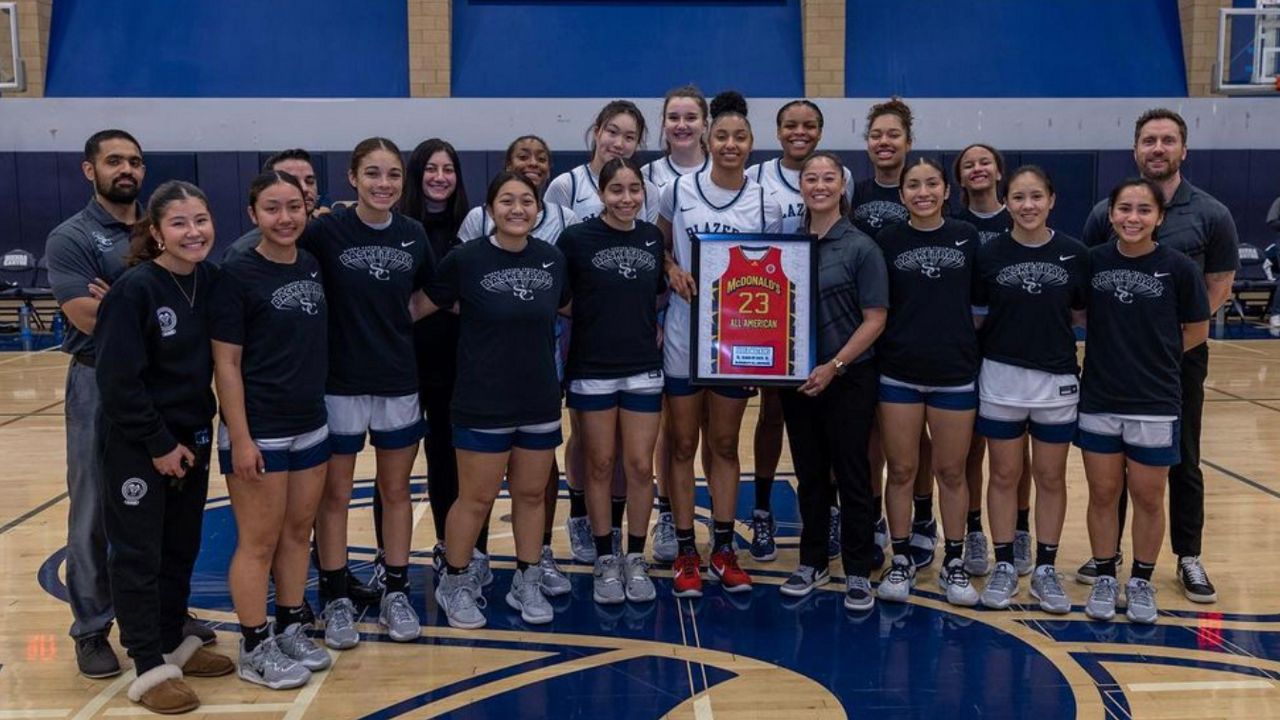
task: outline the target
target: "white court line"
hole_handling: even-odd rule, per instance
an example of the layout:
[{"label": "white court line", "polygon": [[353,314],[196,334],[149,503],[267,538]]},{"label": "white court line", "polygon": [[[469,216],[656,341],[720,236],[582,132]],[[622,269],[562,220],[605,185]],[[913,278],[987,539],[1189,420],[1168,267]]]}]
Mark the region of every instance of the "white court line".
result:
[{"label": "white court line", "polygon": [[[286,712],[295,706],[291,703],[243,703],[241,704],[224,704],[214,705],[202,704],[196,712],[200,714],[234,714],[280,712]],[[140,706],[109,708],[103,715],[112,717],[145,716],[153,716],[152,711]]]},{"label": "white court line", "polygon": [[1132,692],[1180,692],[1230,690],[1270,689],[1276,686],[1270,680],[1241,680],[1239,681],[1200,681],[1178,682],[1136,683],[1127,684],[1126,688]]},{"label": "white court line", "polygon": [[32,355],[36,355],[60,350],[59,346],[54,345],[37,351],[27,351],[19,352],[13,357],[0,359],[0,365],[2,365],[21,360],[28,359]]},{"label": "white court line", "polygon": [[283,720],[299,720],[304,717],[310,706],[319,692],[322,685],[333,673],[340,654],[339,652],[325,648],[331,658],[330,667],[319,676],[318,680],[313,676],[312,680],[297,696],[285,715]]},{"label": "white court line", "polygon": [[27,710],[0,710],[0,720],[20,720],[42,718],[61,718],[65,717],[71,713],[71,709],[29,709]]},{"label": "white court line", "polygon": [[694,710],[695,720],[713,720],[714,715],[709,694],[705,691],[694,701]]},{"label": "white court line", "polygon": [[77,713],[72,720],[87,720],[95,716],[100,709],[105,705],[122,689],[129,685],[136,678],[136,674],[132,671],[123,674],[106,687]]}]

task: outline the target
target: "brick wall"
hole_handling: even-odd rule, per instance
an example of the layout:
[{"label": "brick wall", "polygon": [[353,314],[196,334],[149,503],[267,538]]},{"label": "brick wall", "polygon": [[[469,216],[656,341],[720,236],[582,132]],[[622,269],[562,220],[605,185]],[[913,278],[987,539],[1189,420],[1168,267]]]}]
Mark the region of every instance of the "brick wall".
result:
[{"label": "brick wall", "polygon": [[802,19],[804,58],[805,92],[807,97],[843,97],[845,92],[845,27],[846,19],[845,0],[802,0]]},{"label": "brick wall", "polygon": [[410,96],[415,97],[448,97],[450,93],[451,65],[451,0],[406,0],[408,13],[410,76]]},{"label": "brick wall", "polygon": [[[19,43],[20,57],[25,63],[26,91],[19,93],[5,93],[13,97],[43,97],[47,59],[49,30],[51,20],[53,0],[18,0],[19,34]],[[9,40],[7,24],[3,29],[4,39],[0,49],[8,58],[9,52]]]},{"label": "brick wall", "polygon": [[1179,0],[1179,13],[1181,24],[1184,56],[1186,67],[1188,96],[1199,97],[1212,95],[1214,64],[1217,60],[1218,9],[1232,6],[1231,0]]}]

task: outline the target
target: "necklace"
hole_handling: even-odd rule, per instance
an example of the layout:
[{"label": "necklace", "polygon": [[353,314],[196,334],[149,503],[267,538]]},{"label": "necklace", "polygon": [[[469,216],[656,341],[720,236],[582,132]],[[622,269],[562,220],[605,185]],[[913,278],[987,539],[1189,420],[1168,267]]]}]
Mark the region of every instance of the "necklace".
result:
[{"label": "necklace", "polygon": [[187,301],[190,308],[194,309],[194,301],[197,293],[198,283],[198,271],[194,270],[192,274],[193,282],[192,290],[190,294],[187,293],[174,273],[166,267],[166,271],[173,280],[180,292]]}]

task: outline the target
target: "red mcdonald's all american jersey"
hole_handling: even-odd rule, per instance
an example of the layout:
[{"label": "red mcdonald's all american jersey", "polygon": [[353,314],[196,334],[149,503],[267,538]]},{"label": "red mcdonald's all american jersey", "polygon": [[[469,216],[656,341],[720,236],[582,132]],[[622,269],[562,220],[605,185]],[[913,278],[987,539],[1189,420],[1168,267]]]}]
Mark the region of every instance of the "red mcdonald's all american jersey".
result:
[{"label": "red mcdonald's all american jersey", "polygon": [[712,285],[712,370],[717,373],[780,376],[794,373],[795,353],[795,285],[786,275],[781,264],[782,250],[777,247],[752,247],[739,245],[730,248],[728,267]]}]

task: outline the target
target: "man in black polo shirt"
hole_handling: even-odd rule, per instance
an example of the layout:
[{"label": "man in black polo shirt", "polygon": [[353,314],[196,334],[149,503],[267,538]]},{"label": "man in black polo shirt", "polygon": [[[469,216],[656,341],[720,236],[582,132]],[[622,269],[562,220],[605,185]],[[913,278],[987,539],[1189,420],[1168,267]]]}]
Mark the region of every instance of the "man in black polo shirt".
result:
[{"label": "man in black polo shirt", "polygon": [[[309,219],[330,212],[329,208],[319,205],[318,182],[310,153],[301,147],[281,151],[270,156],[264,163],[262,169],[264,173],[276,170],[292,174],[302,184],[307,215]],[[224,263],[236,256],[255,248],[261,240],[261,231],[255,226],[237,239],[225,250],[220,262]]]},{"label": "man in black polo shirt", "polygon": [[[1212,312],[1222,306],[1230,296],[1238,261],[1238,235],[1232,215],[1223,204],[1181,177],[1180,167],[1187,155],[1187,126],[1182,117],[1172,110],[1157,107],[1142,114],[1135,124],[1134,157],[1141,175],[1161,186],[1167,202],[1166,215],[1156,234],[1157,242],[1187,254],[1202,271]],[[1200,560],[1204,513],[1204,481],[1200,466],[1200,440],[1205,381],[1208,367],[1208,343],[1185,352],[1182,361],[1181,462],[1170,469],[1170,536],[1173,551],[1178,558],[1178,578],[1188,599],[1202,603],[1216,602],[1216,592]],[[1107,213],[1106,199],[1094,206],[1081,236],[1087,245],[1098,245],[1114,239]],[[1092,564],[1087,562],[1078,575],[1087,581]]]}]

